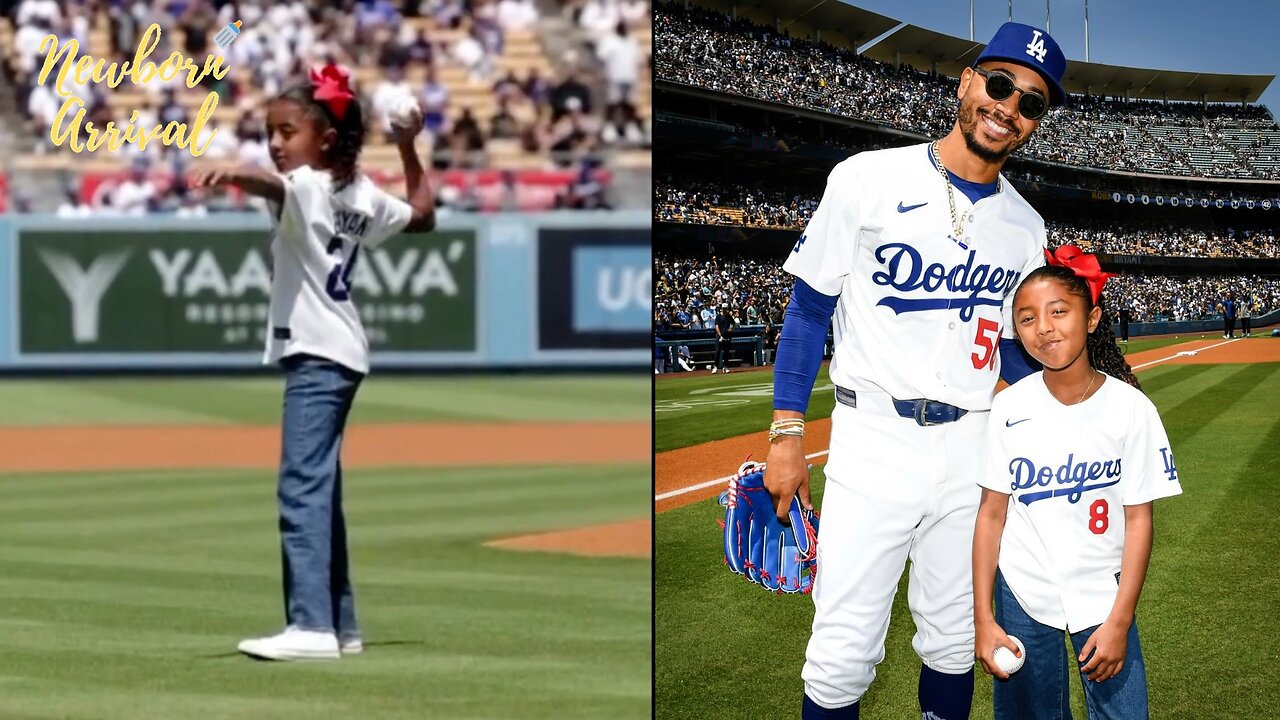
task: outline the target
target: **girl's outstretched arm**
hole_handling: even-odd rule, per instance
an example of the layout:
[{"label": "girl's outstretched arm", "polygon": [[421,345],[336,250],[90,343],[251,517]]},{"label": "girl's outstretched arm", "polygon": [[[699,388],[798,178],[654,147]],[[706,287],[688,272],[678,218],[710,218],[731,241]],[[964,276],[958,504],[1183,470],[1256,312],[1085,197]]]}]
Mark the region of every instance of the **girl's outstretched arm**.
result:
[{"label": "girl's outstretched arm", "polygon": [[195,187],[222,187],[228,185],[233,185],[252,195],[264,198],[279,205],[284,203],[285,195],[285,183],[278,174],[253,166],[243,166],[232,169],[223,169],[200,172],[196,176],[194,183]]},{"label": "girl's outstretched arm", "polygon": [[405,228],[405,232],[429,232],[435,228],[435,197],[415,148],[415,140],[423,126],[421,109],[414,112],[413,120],[404,126],[393,126],[392,132],[399,150],[404,169],[408,203],[414,211],[410,221]]}]

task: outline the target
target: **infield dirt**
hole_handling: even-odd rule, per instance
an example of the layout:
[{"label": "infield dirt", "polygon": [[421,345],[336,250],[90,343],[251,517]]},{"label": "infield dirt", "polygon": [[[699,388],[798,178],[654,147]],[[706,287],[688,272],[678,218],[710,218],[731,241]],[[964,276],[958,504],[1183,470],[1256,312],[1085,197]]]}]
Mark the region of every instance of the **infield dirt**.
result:
[{"label": "infield dirt", "polygon": [[[598,423],[536,423],[470,424],[460,423],[366,424],[350,427],[344,440],[342,464],[347,468],[610,464],[646,462],[653,452],[649,422]],[[49,427],[0,428],[0,472],[26,473],[163,469],[276,469],[280,455],[280,428],[271,426],[108,426]],[[498,546],[590,555],[649,556],[652,534],[650,519],[574,529],[504,540]]]}]

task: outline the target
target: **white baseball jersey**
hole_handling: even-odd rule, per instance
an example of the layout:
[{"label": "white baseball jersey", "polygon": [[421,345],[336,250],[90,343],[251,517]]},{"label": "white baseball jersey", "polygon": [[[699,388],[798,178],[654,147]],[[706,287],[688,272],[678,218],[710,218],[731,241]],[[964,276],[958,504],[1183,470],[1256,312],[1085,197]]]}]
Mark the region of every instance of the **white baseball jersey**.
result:
[{"label": "white baseball jersey", "polygon": [[1046,234],[1043,220],[1002,176],[1000,191],[973,204],[958,188],[953,190],[957,213],[965,218],[965,237],[955,239],[945,183],[933,164],[927,143],[900,148],[860,153],[840,163],[831,172],[823,198],[784,267],[819,292],[839,297],[834,324],[835,350],[829,373],[834,384],[850,389],[887,392],[897,399],[929,398],[974,411],[988,410],[998,375],[999,337],[1014,337],[1011,320],[1012,295],[1023,275],[1044,264]]},{"label": "white baseball jersey", "polygon": [[1063,405],[1049,393],[1041,371],[1024,378],[996,396],[988,420],[987,469],[979,485],[1011,496],[999,557],[999,567],[1017,599],[1031,617],[1046,625],[1075,632],[1101,624],[1111,612],[1117,592],[1125,533],[1124,506],[1141,504],[1182,493],[1172,451],[1157,409],[1142,392],[1121,381],[1107,376],[1094,395],[1078,405]]},{"label": "white baseball jersey", "polygon": [[373,248],[404,229],[412,217],[412,209],[407,203],[386,193],[361,173],[351,184],[334,193],[330,173],[303,166],[283,175],[285,196],[282,206],[271,202],[273,274],[264,363],[274,363],[286,356],[305,353],[322,357],[364,374],[368,372],[368,343],[358,311],[351,296],[351,278],[354,267],[361,259],[361,247]]}]

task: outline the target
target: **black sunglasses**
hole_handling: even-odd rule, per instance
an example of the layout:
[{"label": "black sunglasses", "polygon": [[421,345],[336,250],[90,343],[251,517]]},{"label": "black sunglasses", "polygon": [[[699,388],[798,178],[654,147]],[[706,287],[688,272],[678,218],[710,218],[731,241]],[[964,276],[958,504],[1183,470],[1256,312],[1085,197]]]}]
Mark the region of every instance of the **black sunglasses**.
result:
[{"label": "black sunglasses", "polygon": [[1016,90],[1020,95],[1017,105],[1018,111],[1024,118],[1034,121],[1040,119],[1047,112],[1049,103],[1046,97],[1037,91],[1029,91],[1016,86],[1012,77],[1001,71],[987,70],[974,66],[973,70],[984,78],[986,82],[986,91],[991,100],[1000,101],[1006,99]]}]

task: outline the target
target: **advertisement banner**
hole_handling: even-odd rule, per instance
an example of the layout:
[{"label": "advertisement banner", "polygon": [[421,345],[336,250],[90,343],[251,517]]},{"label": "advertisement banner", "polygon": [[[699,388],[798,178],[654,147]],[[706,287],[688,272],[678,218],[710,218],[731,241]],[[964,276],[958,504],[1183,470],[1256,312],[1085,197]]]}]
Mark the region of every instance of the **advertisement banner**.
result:
[{"label": "advertisement banner", "polygon": [[590,349],[630,349],[646,347],[652,333],[652,267],[651,234],[648,230],[612,229],[594,230],[544,229],[539,232],[539,268],[538,347],[543,350]]},{"label": "advertisement banner", "polygon": [[[127,232],[82,232],[23,230],[18,235],[18,349],[20,353],[240,352],[262,350],[267,324],[272,259],[266,233],[251,231],[212,231],[150,232],[141,229]],[[473,352],[477,345],[477,269],[475,233],[465,230],[396,237],[373,250],[362,249],[361,260],[351,268],[352,297],[360,312],[372,349],[398,351]]]}]

